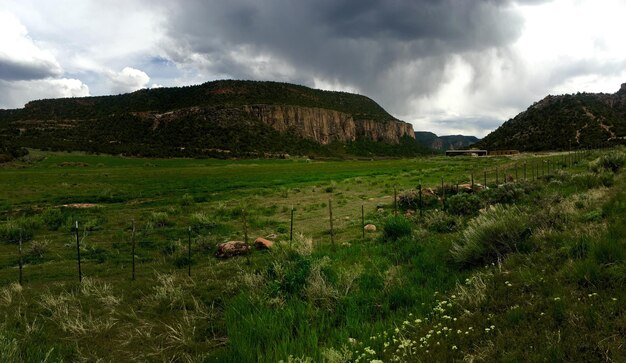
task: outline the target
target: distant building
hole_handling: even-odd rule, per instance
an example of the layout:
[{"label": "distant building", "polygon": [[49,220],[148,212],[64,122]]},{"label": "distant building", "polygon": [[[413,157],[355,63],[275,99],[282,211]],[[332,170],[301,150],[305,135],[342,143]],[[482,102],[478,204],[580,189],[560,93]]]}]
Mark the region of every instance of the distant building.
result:
[{"label": "distant building", "polygon": [[448,156],[485,156],[489,153],[488,152],[487,150],[448,150],[445,152],[447,157]]},{"label": "distant building", "polygon": [[489,151],[489,155],[510,155],[519,154],[519,151],[517,150],[494,150],[490,152]]}]

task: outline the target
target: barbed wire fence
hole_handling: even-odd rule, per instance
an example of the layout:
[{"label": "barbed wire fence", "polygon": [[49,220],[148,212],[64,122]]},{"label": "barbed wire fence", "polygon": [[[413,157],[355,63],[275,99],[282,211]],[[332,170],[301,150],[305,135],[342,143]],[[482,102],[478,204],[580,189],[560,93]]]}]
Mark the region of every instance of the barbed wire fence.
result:
[{"label": "barbed wire fence", "polygon": [[[129,280],[135,281],[137,277],[137,260],[150,260],[139,255],[146,246],[152,248],[154,243],[149,237],[167,241],[176,236],[175,241],[181,245],[186,242],[186,251],[179,252],[176,264],[180,267],[187,267],[187,275],[192,276],[193,257],[200,251],[194,251],[194,247],[198,248],[198,242],[205,236],[203,228],[198,226],[168,227],[166,231],[159,231],[152,223],[146,222],[142,225],[136,224],[135,220],[131,220],[126,227],[101,229],[88,226],[76,219],[71,227],[59,232],[37,233],[37,241],[66,241],[63,246],[68,248],[66,254],[56,254],[61,264],[75,259],[76,267],[76,276],[81,283],[83,278],[83,262],[98,262],[98,256],[105,248],[114,249],[119,253],[127,253],[119,262],[130,264]],[[448,178],[442,177],[440,185],[427,187],[420,182],[415,188],[419,196],[418,210],[413,212],[422,219],[428,208],[422,203],[425,191],[437,197],[441,204],[441,209],[446,210],[446,198],[465,191],[474,192],[506,183],[537,181],[543,177],[553,175],[556,171],[571,168],[599,150],[588,149],[571,151],[566,153],[542,155],[524,159],[523,163],[517,160],[503,165],[498,165],[461,177]],[[16,253],[0,252],[0,271],[17,267],[17,280],[20,285],[24,284],[24,271],[28,261],[35,259],[32,255],[37,253],[34,243],[27,257],[24,252],[25,242],[35,239],[20,229],[17,237],[7,239],[4,244],[16,244]],[[323,234],[327,234],[330,243],[335,246],[337,227],[345,228],[346,224],[343,218],[333,215],[333,200],[331,196],[328,200],[328,228]],[[359,226],[359,233],[354,236],[366,240],[365,228],[366,222],[364,205],[362,202],[355,213],[358,217],[352,218],[347,227]],[[241,212],[241,234],[247,247],[246,260],[249,265],[253,249],[248,240],[249,227],[245,207]],[[293,206],[288,210],[289,214],[289,242],[292,243],[294,238],[294,225],[297,229],[298,216]],[[392,206],[394,216],[399,212],[397,189],[394,185]],[[114,234],[117,240],[98,238],[98,233]],[[173,256],[177,247],[171,247],[163,252]],[[68,251],[75,245],[75,255]],[[206,246],[202,246],[202,253],[205,253]],[[49,264],[45,268],[55,268]]]}]

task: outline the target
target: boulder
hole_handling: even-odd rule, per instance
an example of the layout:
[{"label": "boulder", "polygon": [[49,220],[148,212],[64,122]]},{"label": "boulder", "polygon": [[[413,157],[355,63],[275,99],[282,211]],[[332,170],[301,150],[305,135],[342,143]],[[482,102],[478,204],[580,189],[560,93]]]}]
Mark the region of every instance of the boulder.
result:
[{"label": "boulder", "polygon": [[373,224],[368,224],[364,226],[364,230],[367,232],[375,232],[376,230],[376,226]]},{"label": "boulder", "polygon": [[273,243],[273,242],[267,239],[260,237],[259,237],[254,241],[254,245],[255,245],[257,249],[269,249],[272,247]]},{"label": "boulder", "polygon": [[407,217],[410,217],[415,215],[415,210],[411,209],[407,209],[404,214],[406,218]]},{"label": "boulder", "polygon": [[218,245],[217,252],[216,250],[215,256],[219,258],[227,258],[248,253],[251,248],[245,242],[241,241],[230,241]]}]

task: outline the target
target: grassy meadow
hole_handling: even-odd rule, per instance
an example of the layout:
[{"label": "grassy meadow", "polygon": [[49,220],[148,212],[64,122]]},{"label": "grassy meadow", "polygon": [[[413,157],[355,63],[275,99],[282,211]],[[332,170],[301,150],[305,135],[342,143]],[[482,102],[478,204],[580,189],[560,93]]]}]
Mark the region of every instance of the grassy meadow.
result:
[{"label": "grassy meadow", "polygon": [[[626,229],[619,221],[626,205],[625,180],[620,171],[626,157],[623,150],[570,154],[553,154],[479,158],[438,156],[410,159],[329,161],[301,159],[273,160],[153,159],[31,151],[31,160],[0,166],[0,356],[3,361],[46,362],[102,361],[253,362],[489,361],[618,361],[626,359],[623,342],[626,315],[620,307],[624,300]],[[273,248],[223,260],[213,257],[218,243],[243,239],[246,233],[250,242],[260,235],[275,240]],[[483,183],[486,171],[488,189],[471,193],[457,192],[456,183]],[[78,282],[74,222],[78,221],[83,283]],[[423,184],[424,216],[412,212],[418,204],[416,186]],[[133,224],[135,242],[136,280],[131,280]],[[365,222],[377,225],[377,231],[362,234],[361,207]],[[23,283],[18,285],[20,237],[22,241]],[[329,203],[332,203],[334,243],[330,239]],[[445,204],[427,188],[441,194],[442,177],[446,193]],[[294,239],[290,242],[290,214],[294,208]]]}]

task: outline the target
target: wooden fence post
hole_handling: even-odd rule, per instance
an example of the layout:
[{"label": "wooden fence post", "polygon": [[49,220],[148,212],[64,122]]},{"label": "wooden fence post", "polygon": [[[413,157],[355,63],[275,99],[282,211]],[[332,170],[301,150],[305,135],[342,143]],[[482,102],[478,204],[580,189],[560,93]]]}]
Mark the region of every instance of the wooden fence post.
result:
[{"label": "wooden fence post", "polygon": [[290,224],[290,244],[293,240],[293,233],[294,215],[294,208],[292,205],[291,209]]},{"label": "wooden fence post", "polygon": [[423,217],[423,209],[422,192],[422,186],[421,181],[418,187],[419,197],[419,205],[420,217]]},{"label": "wooden fence post", "polygon": [[333,225],[332,206],[332,201],[333,200],[329,199],[329,214],[330,230],[330,234],[331,242],[334,246],[334,236]]},{"label": "wooden fence post", "polygon": [[19,285],[21,286],[23,283],[23,264],[22,245],[23,239],[22,235],[22,231],[20,227],[19,234]]},{"label": "wooden fence post", "polygon": [[397,215],[397,190],[395,185],[394,187],[394,200],[393,204],[394,210],[394,215]]},{"label": "wooden fence post", "polygon": [[249,266],[251,263],[250,256],[251,252],[251,248],[248,243],[247,219],[246,211],[244,207],[242,210],[242,217],[244,236],[244,242],[248,250],[247,249],[246,258],[246,262]]},{"label": "wooden fence post", "polygon": [[498,167],[495,168],[496,174],[496,188],[499,184],[499,178]]},{"label": "wooden fence post", "polygon": [[442,176],[441,180],[442,198],[442,210],[445,210],[445,198],[446,200],[445,191],[444,180]]},{"label": "wooden fence post", "polygon": [[362,225],[361,223],[362,234],[362,238],[365,239],[365,233],[364,212],[364,206],[362,203],[361,210],[361,219]]},{"label": "wooden fence post", "polygon": [[188,276],[191,277],[191,266],[192,262],[191,243],[191,226],[189,226],[188,229]]},{"label": "wooden fence post", "polygon": [[76,239],[77,255],[78,268],[79,282],[82,282],[81,260],[80,250],[79,229],[79,224],[77,220],[75,223],[75,235]]},{"label": "wooden fence post", "polygon": [[135,281],[136,277],[135,260],[135,223],[133,219],[132,224],[131,244],[132,252],[132,281]]}]

